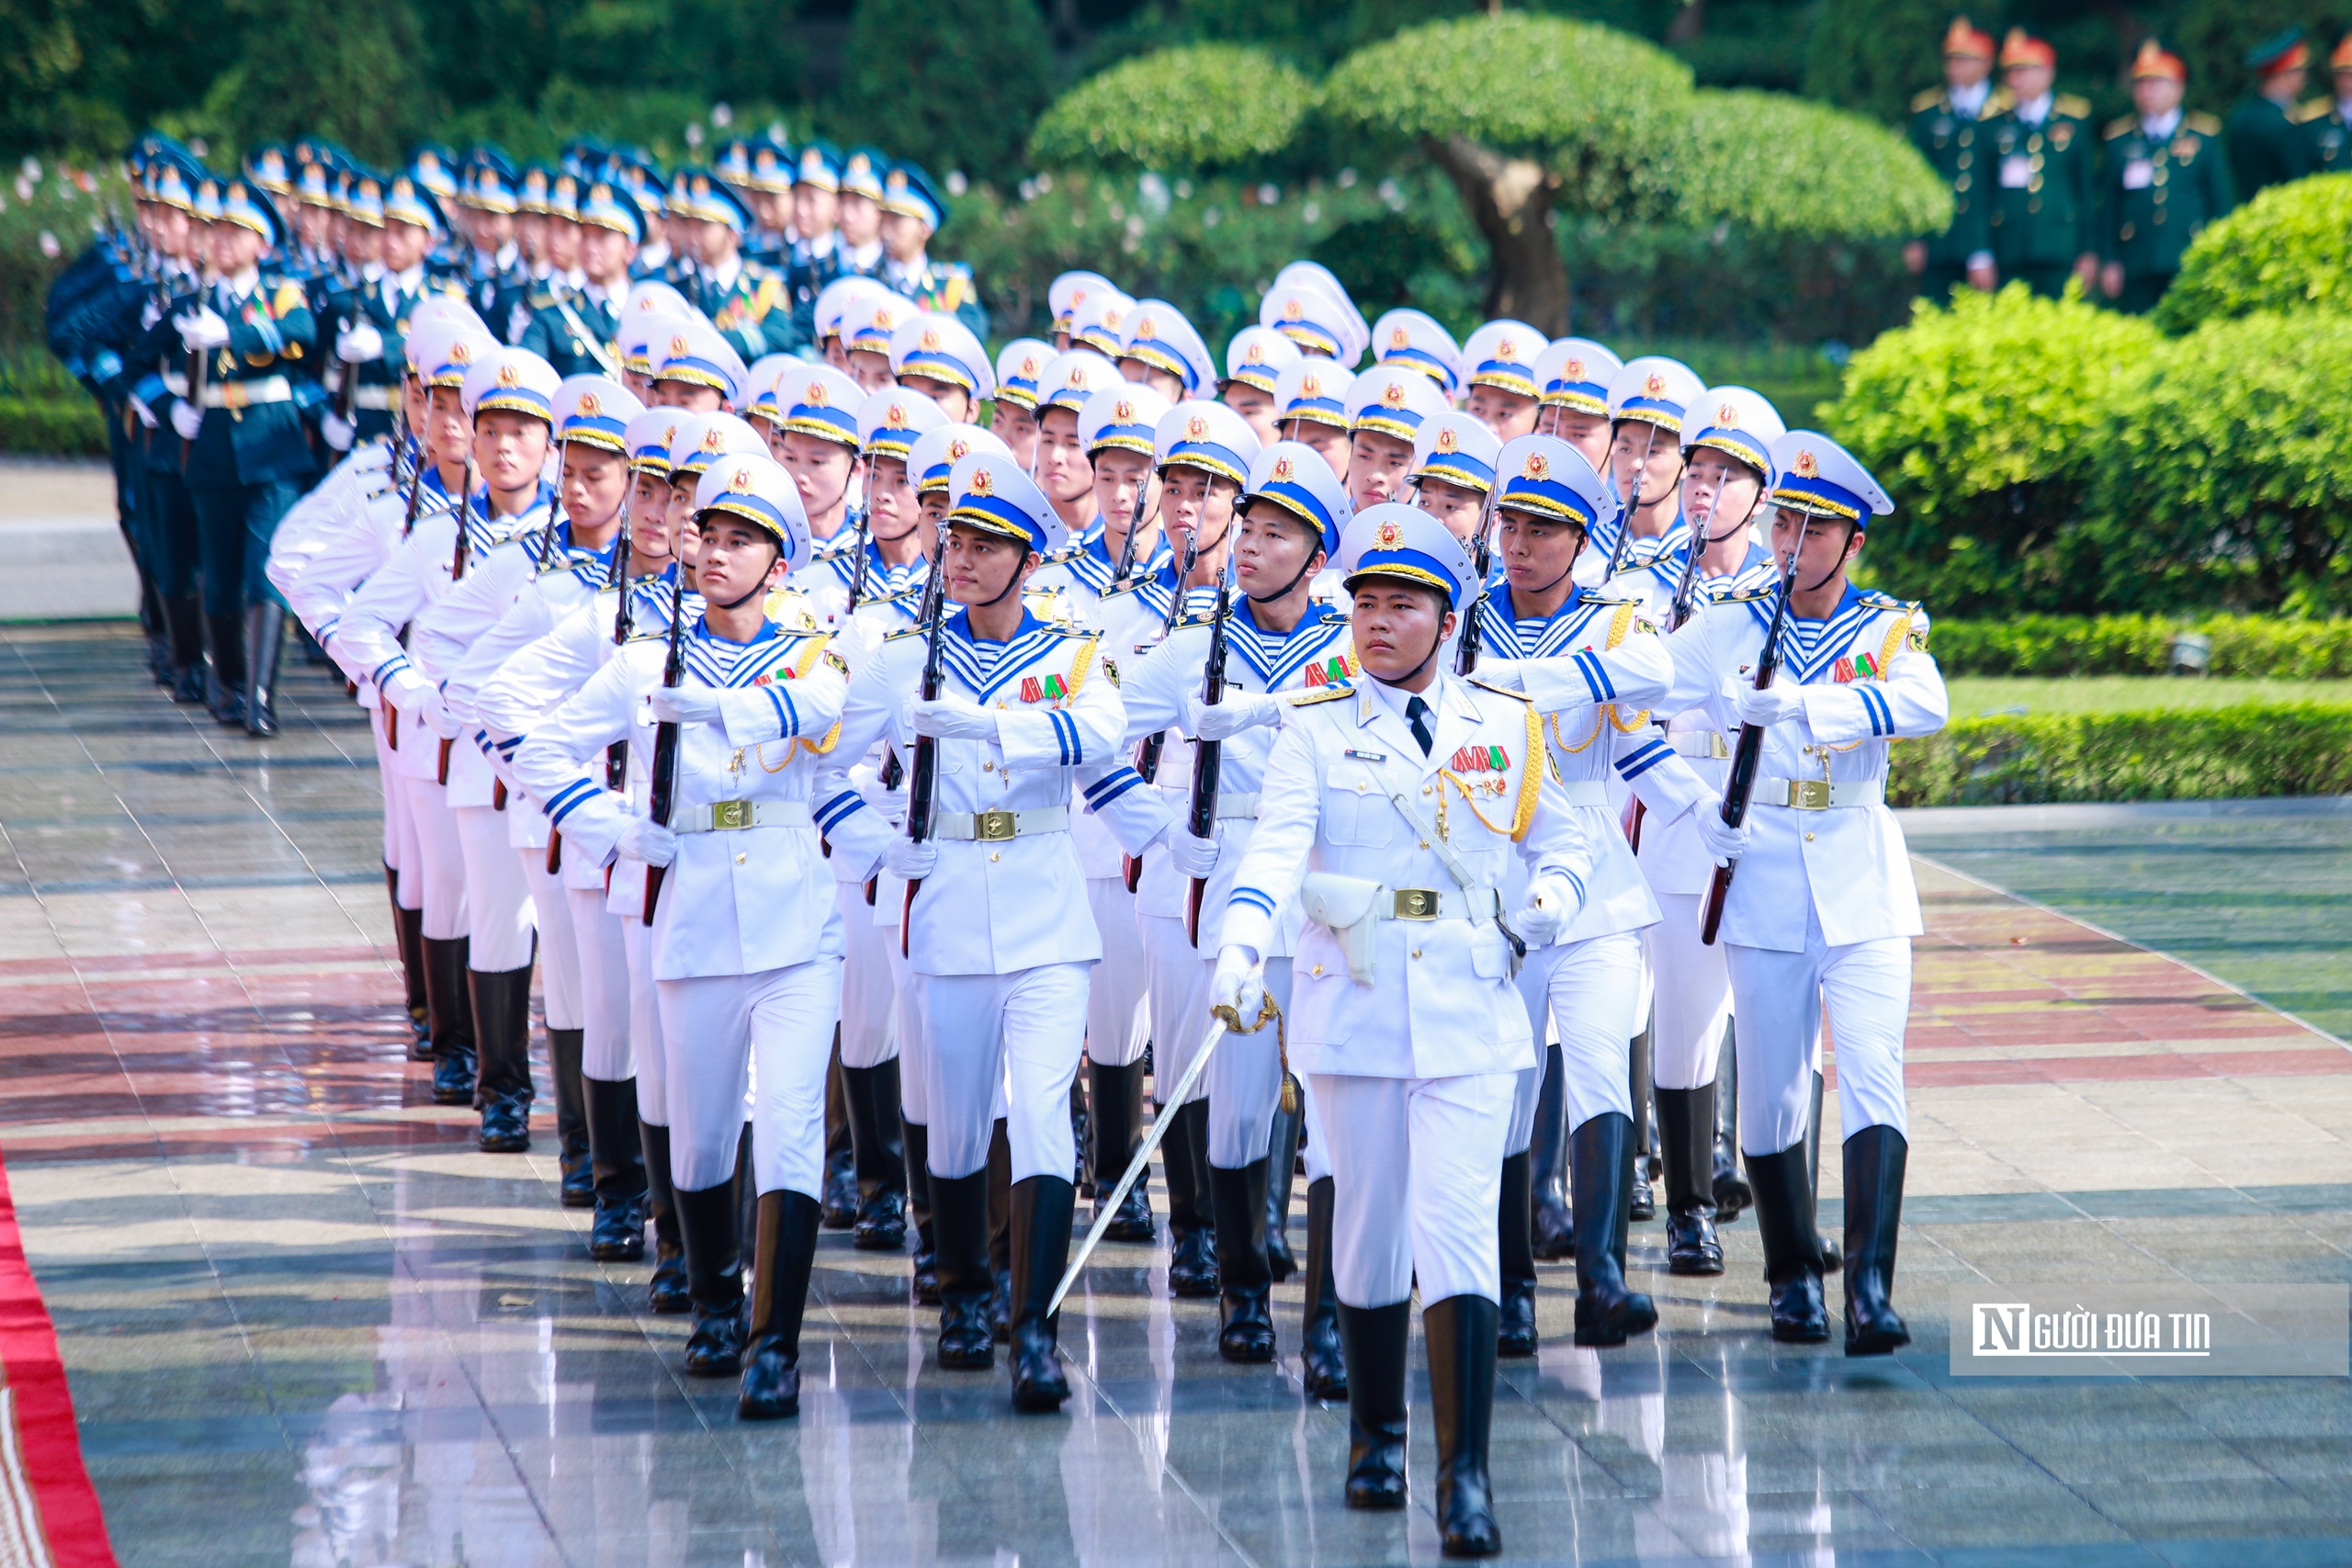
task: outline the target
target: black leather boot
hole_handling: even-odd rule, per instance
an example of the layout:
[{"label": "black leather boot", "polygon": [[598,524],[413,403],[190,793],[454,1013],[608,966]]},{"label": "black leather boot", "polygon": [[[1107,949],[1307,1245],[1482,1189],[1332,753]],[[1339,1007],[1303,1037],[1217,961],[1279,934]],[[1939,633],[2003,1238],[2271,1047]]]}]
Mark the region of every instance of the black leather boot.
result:
[{"label": "black leather boot", "polygon": [[1755,1198],[1755,1212],[1765,1257],[1765,1275],[1770,1292],[1771,1334],[1775,1340],[1791,1343],[1819,1343],[1827,1340],[1830,1333],[1824,1303],[1814,1194],[1808,1174],[1806,1146],[1802,1141],[1772,1155],[1745,1156]]},{"label": "black leather boot", "polygon": [[1634,1163],[1632,1121],[1619,1112],[1602,1112],[1575,1129],[1570,1143],[1576,1222],[1577,1292],[1574,1342],[1580,1346],[1607,1347],[1623,1344],[1629,1336],[1648,1332],[1657,1321],[1651,1297],[1631,1290],[1624,1278],[1627,1197]]},{"label": "black leather boot", "polygon": [[595,1197],[590,1135],[581,1062],[584,1047],[584,1030],[547,1030],[552,1090],[555,1098],[560,1177],[560,1205],[569,1208],[594,1208]]},{"label": "black leather boot", "polygon": [[1563,1050],[1555,1042],[1546,1048],[1545,1074],[1539,1098],[1529,1154],[1532,1194],[1532,1248],[1535,1259],[1558,1262],[1574,1256],[1574,1230],[1567,1193],[1567,1124]]},{"label": "black leather boot", "polygon": [[727,1180],[697,1190],[677,1190],[673,1195],[682,1227],[694,1319],[684,1350],[684,1364],[687,1374],[702,1377],[735,1376],[741,1371],[743,1340],[740,1196],[738,1183],[750,1176],[741,1168]]},{"label": "black leather boot", "polygon": [[1537,1276],[1532,1244],[1532,1155],[1524,1153],[1503,1158],[1498,1217],[1501,1300],[1498,1310],[1498,1332],[1496,1352],[1503,1357],[1522,1358],[1536,1356],[1539,1347],[1535,1308]]},{"label": "black leather boot", "polygon": [[204,620],[199,595],[190,594],[165,598],[162,604],[174,673],[172,694],[174,702],[192,705],[206,700],[206,669],[204,652]]},{"label": "black leather boot", "polygon": [[1658,1089],[1655,1091],[1667,1197],[1668,1271],[1673,1274],[1710,1276],[1724,1273],[1723,1253],[1713,1224],[1715,1207],[1713,1199],[1713,1085],[1692,1089]]},{"label": "black leather boot", "polygon": [[655,1264],[649,1284],[649,1308],[657,1314],[673,1315],[691,1311],[692,1300],[684,1260],[683,1231],[676,1205],[670,1150],[670,1127],[639,1121],[639,1129],[647,1186],[646,1211],[653,1236]]},{"label": "black leather boot", "polygon": [[385,867],[394,919],[396,944],[402,965],[406,1010],[411,1033],[408,1048],[409,1059],[421,1062],[434,1060],[431,1015],[424,964],[422,909],[408,909],[399,905],[397,895],[397,871]]},{"label": "black leather boot", "polygon": [[245,681],[244,632],[242,615],[233,612],[225,615],[208,613],[204,615],[209,665],[206,689],[206,707],[215,721],[225,726],[242,727],[243,720],[243,689]]},{"label": "black leather boot", "polygon": [[274,600],[265,600],[247,608],[245,648],[247,671],[243,690],[244,722],[249,736],[269,739],[279,734],[274,709],[274,696],[284,638],[285,609]]},{"label": "black leather boot", "polygon": [[1278,1095],[1272,1123],[1269,1149],[1266,1218],[1266,1250],[1272,1281],[1281,1283],[1297,1270],[1297,1261],[1289,1245],[1287,1233],[1296,1170],[1299,1134],[1303,1127],[1304,1089],[1295,1090],[1300,1110],[1295,1112],[1283,1111]]},{"label": "black leather boot", "polygon": [[1338,1400],[1348,1396],[1349,1379],[1339,1323],[1331,1250],[1334,1201],[1334,1179],[1327,1177],[1310,1182],[1307,1192],[1308,1238],[1304,1274],[1305,1296],[1301,1355],[1303,1389],[1311,1399]]},{"label": "black leather boot", "polygon": [[637,1111],[636,1079],[601,1080],[584,1077],[581,1079],[588,1139],[594,1212],[589,1250],[591,1258],[604,1262],[633,1262],[641,1259],[644,1250],[644,1213],[647,1182]]},{"label": "black leather boot", "polygon": [[1634,1222],[1648,1222],[1657,1216],[1650,1160],[1654,1150],[1651,1111],[1653,1072],[1654,1013],[1653,1019],[1631,1043],[1629,1053],[1629,1083],[1633,1126],[1633,1158],[1628,1192],[1628,1217]]},{"label": "black leather boot", "polygon": [[442,1105],[471,1105],[476,1095],[476,1038],[472,1002],[468,983],[469,939],[439,940],[422,936],[420,923],[420,941],[424,959],[429,1023],[435,1065],[432,1087],[433,1100]]},{"label": "black leather boot", "polygon": [[759,1195],[755,1227],[754,1269],[749,1328],[743,1356],[738,1409],[739,1419],[763,1420],[797,1416],[799,1404],[799,1339],[820,1223],[820,1207],[814,1197],[786,1190]]},{"label": "black leather boot", "polygon": [[1907,1326],[1891,1303],[1908,1141],[1891,1125],[1874,1124],[1848,1136],[1843,1145],[1845,1195],[1846,1355],[1858,1356],[1886,1355],[1911,1342]]},{"label": "black leather boot", "polygon": [[481,1062],[477,1098],[481,1118],[477,1147],[486,1153],[524,1153],[530,1147],[528,1116],[535,1099],[528,1059],[529,991],[533,970],[528,964],[517,969],[496,972],[468,970]]},{"label": "black leather boot", "polygon": [[1011,1157],[1007,1121],[998,1118],[993,1126],[987,1169],[989,1179],[989,1260],[995,1289],[991,1303],[991,1324],[995,1343],[1011,1344],[1012,1299],[1012,1197]]},{"label": "black leather boot", "polygon": [[992,1314],[995,1283],[989,1258],[989,1177],[986,1168],[954,1179],[933,1174],[929,1185],[936,1234],[935,1253],[941,1307],[938,1357],[940,1367],[950,1370],[987,1370],[993,1366],[994,1337]]},{"label": "black leather boot", "polygon": [[1423,1323],[1429,1371],[1436,1450],[1436,1514],[1442,1535],[1442,1551],[1448,1556],[1492,1556],[1501,1550],[1500,1533],[1494,1516],[1488,1465],[1499,1318],[1497,1303],[1476,1295],[1465,1294],[1447,1298],[1424,1307]]},{"label": "black leather boot", "polygon": [[937,1305],[940,1302],[936,1263],[935,1226],[930,1197],[930,1177],[927,1168],[928,1134],[926,1125],[901,1120],[902,1144],[909,1197],[909,1210],[917,1241],[911,1261],[910,1297],[916,1304]]},{"label": "black leather boot", "polygon": [[[1075,1152],[1072,1180],[1077,1196],[1091,1200],[1096,1190],[1092,1159],[1091,1122],[1083,1075],[1074,1074],[1067,1096]],[[1117,1177],[1114,1173],[1106,1179],[1114,1182]]]},{"label": "black leather boot", "polygon": [[1208,1165],[1223,1310],[1217,1350],[1224,1359],[1242,1363],[1269,1363],[1276,1358],[1276,1338],[1271,1317],[1272,1274],[1264,1244],[1269,1163],[1261,1159],[1237,1170]]},{"label": "black leather boot", "polygon": [[[1825,1084],[1824,1074],[1816,1070],[1812,1075],[1807,1145],[1807,1170],[1812,1191],[1817,1196],[1819,1190],[1820,1152],[1823,1122],[1822,1111]],[[1824,1234],[1817,1236],[1817,1254],[1824,1275],[1838,1272],[1842,1265],[1842,1256],[1838,1243]]]},{"label": "black leather boot", "polygon": [[1728,1021],[1720,1051],[1716,1079],[1718,1111],[1713,1155],[1713,1185],[1718,1227],[1733,1223],[1755,1201],[1752,1188],[1742,1174],[1737,1156],[1737,1064],[1736,1049],[1736,1019]]},{"label": "black leather boot", "polygon": [[859,1198],[853,1246],[860,1250],[899,1251],[905,1245],[906,1164],[900,1123],[899,1064],[896,1058],[869,1068],[842,1067],[842,1080],[853,1139],[854,1168]]},{"label": "black leather boot", "polygon": [[[1095,1168],[1098,1174],[1097,1209],[1130,1165],[1142,1142],[1145,1068],[1141,1061],[1120,1067],[1089,1062]],[[1120,1205],[1118,1215],[1104,1232],[1104,1240],[1148,1244],[1155,1239],[1156,1228],[1148,1194],[1148,1171],[1131,1189]]]},{"label": "black leather boot", "polygon": [[[1402,1509],[1407,1503],[1408,1356],[1411,1305],[1408,1301],[1371,1309],[1339,1305],[1338,1314],[1349,1373],[1350,1467],[1345,1488],[1345,1505],[1355,1509]],[[1489,1323],[1487,1342],[1491,1348],[1494,1329]]]},{"label": "black leather boot", "polygon": [[821,1201],[823,1228],[831,1230],[847,1230],[856,1225],[858,1203],[854,1133],[850,1122],[846,1087],[837,1043],[828,1068],[824,1116],[826,1137]]},{"label": "black leather boot", "polygon": [[1206,1148],[1206,1102],[1199,1100],[1160,1113],[1175,1120],[1159,1145],[1168,1177],[1170,1250],[1168,1278],[1171,1296],[1182,1299],[1212,1299],[1220,1294],[1213,1201],[1208,1188]]},{"label": "black leather boot", "polygon": [[1037,1176],[1015,1183],[1012,1197],[1013,1288],[1012,1349],[1013,1406],[1024,1412],[1056,1411],[1069,1396],[1069,1388],[1057,1356],[1057,1315],[1046,1311],[1068,1262],[1075,1203],[1075,1184],[1054,1176]]}]

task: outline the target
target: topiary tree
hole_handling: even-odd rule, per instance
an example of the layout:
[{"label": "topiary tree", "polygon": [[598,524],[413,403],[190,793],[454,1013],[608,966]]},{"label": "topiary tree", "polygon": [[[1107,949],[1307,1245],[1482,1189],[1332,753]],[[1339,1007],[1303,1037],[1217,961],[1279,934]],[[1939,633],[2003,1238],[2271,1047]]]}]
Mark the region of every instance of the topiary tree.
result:
[{"label": "topiary tree", "polygon": [[2314,309],[2352,311],[2352,174],[2312,176],[2267,188],[2249,203],[2207,227],[2184,254],[2181,270],[2158,304],[2154,319],[2166,333],[2184,333],[2205,322],[2268,311]]},{"label": "topiary tree", "polygon": [[2106,428],[2105,399],[2119,379],[2132,378],[2163,340],[2147,321],[2092,307],[2075,295],[2053,302],[2013,282],[1993,296],[1963,292],[1948,308],[1918,300],[1909,324],[1883,334],[1849,364],[1842,397],[1821,411],[1825,429],[1868,466],[1896,502],[1895,514],[1872,527],[1873,547],[1865,559],[1876,583],[1946,614],[2089,609],[2094,585],[2081,574],[2069,533],[2095,445]]},{"label": "topiary tree", "polygon": [[1951,221],[1951,194],[1900,133],[1860,117],[1781,94],[1740,90],[1699,92],[1685,122],[1686,137],[1667,150],[1657,168],[1675,190],[1675,217],[1694,226],[1730,221],[1754,231],[1862,238],[1900,237],[1939,230]]},{"label": "topiary tree", "polygon": [[1090,79],[1055,103],[1039,120],[1029,140],[1029,156],[1046,167],[1085,165],[1121,170],[1181,168],[1213,172],[1273,154],[1290,142],[1315,103],[1315,87],[1304,75],[1254,50],[1226,45],[1200,45],[1161,51],[1125,62]]}]

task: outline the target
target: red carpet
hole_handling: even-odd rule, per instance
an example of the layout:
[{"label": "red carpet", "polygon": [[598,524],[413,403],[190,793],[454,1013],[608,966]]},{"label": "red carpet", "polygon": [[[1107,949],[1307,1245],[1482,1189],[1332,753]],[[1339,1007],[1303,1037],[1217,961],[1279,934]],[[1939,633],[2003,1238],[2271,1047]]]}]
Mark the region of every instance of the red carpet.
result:
[{"label": "red carpet", "polygon": [[116,1568],[97,1496],[82,1461],[74,1409],[53,1328],[22,1247],[4,1165],[0,1165],[0,1562],[27,1564],[28,1568]]}]

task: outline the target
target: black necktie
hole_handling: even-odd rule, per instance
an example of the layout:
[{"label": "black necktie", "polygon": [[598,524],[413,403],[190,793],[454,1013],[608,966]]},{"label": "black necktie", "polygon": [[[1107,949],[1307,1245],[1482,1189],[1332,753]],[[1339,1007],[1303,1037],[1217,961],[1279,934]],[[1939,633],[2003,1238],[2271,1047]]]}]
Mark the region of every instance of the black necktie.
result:
[{"label": "black necktie", "polygon": [[1418,694],[1408,699],[1407,714],[1412,732],[1424,755],[1429,755],[1433,746],[1434,737],[1429,705]]}]

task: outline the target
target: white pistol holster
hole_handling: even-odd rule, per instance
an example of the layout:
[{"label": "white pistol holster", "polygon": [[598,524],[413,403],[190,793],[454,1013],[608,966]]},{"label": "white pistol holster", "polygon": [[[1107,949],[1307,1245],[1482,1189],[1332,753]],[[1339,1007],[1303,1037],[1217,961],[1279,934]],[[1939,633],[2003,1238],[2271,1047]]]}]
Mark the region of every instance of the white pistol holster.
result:
[{"label": "white pistol holster", "polygon": [[1340,942],[1351,979],[1367,987],[1374,983],[1379,899],[1385,889],[1379,882],[1323,872],[1309,872],[1300,885],[1301,909],[1306,918],[1329,929]]}]

